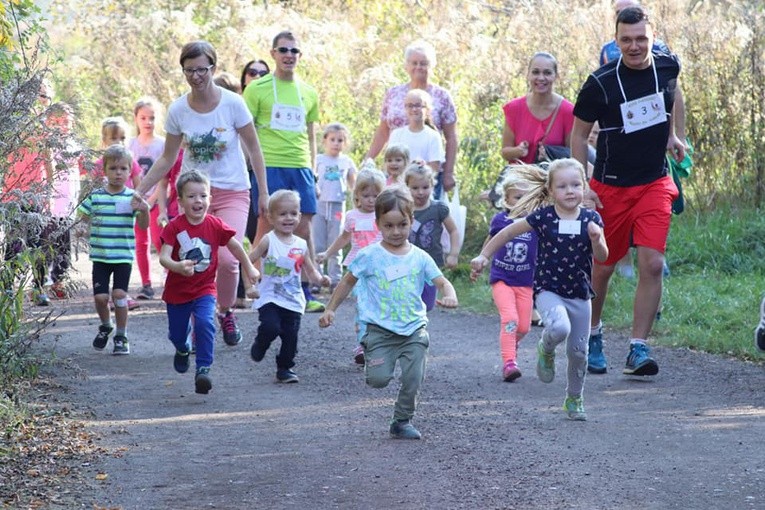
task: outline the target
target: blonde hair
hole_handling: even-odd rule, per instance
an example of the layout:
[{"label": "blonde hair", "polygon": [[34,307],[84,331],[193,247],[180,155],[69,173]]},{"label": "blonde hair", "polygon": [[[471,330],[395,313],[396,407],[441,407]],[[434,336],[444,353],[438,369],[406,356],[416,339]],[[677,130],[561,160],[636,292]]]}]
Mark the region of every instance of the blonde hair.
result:
[{"label": "blonde hair", "polygon": [[403,144],[398,144],[394,143],[388,145],[383,154],[383,160],[397,156],[404,158],[404,164],[408,166],[410,159],[410,152],[407,146]]},{"label": "blonde hair", "polygon": [[[152,109],[155,115],[155,127],[161,124],[162,106],[157,99],[149,96],[145,96],[137,100],[133,108],[134,122],[140,109],[148,107]],[[136,136],[140,135],[140,128],[136,120],[135,126],[136,130]]]},{"label": "blonde hair", "polygon": [[324,129],[322,139],[324,140],[332,133],[341,133],[345,136],[345,140],[342,146],[343,151],[347,150],[350,145],[351,140],[349,131],[347,127],[343,124],[338,122],[334,122],[327,125]]},{"label": "blonde hair", "polygon": [[217,74],[213,79],[214,84],[220,87],[235,93],[240,95],[242,92],[241,86],[235,76],[232,74],[224,71]]},{"label": "blonde hair", "polygon": [[277,206],[279,202],[286,201],[291,201],[300,206],[300,196],[297,191],[285,189],[281,189],[276,191],[270,195],[267,206],[269,214],[274,214]]},{"label": "blonde hair", "polygon": [[385,178],[382,173],[375,169],[362,169],[357,175],[353,194],[354,202],[357,207],[361,192],[365,189],[372,187],[379,195],[385,186]]},{"label": "blonde hair", "polygon": [[432,117],[433,103],[432,96],[427,91],[420,89],[412,89],[407,92],[404,100],[405,104],[409,97],[418,99],[422,102],[424,111],[423,114],[424,124],[437,131]]},{"label": "blonde hair", "polygon": [[510,190],[519,190],[528,191],[530,187],[529,182],[522,177],[515,169],[516,165],[506,165],[506,174],[500,185],[502,192],[501,204],[506,209],[510,209],[510,206],[507,204],[506,199],[507,195]]},{"label": "blonde hair", "polygon": [[408,187],[410,179],[415,178],[420,178],[427,179],[430,183],[432,187],[435,183],[435,176],[432,168],[428,165],[420,161],[417,161],[410,164],[406,169],[404,173],[404,182]]},{"label": "blonde hair", "polygon": [[102,121],[101,129],[102,143],[110,139],[117,138],[113,135],[121,129],[123,135],[127,136],[129,128],[128,124],[122,116],[115,116],[113,117],[108,117]]},{"label": "blonde hair", "polygon": [[586,175],[583,166],[576,160],[572,158],[565,158],[553,161],[545,168],[533,165],[518,165],[514,167],[514,171],[529,184],[528,192],[524,195],[512,209],[511,213],[517,217],[524,216],[535,210],[552,203],[552,187],[555,175],[558,171],[568,168],[573,168],[579,171],[585,192],[587,188]]}]

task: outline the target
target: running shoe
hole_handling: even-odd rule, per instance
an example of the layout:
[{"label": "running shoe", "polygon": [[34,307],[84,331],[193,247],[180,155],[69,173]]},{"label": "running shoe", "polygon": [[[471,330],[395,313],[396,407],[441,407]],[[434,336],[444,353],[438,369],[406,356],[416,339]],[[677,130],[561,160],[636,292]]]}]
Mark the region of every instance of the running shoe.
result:
[{"label": "running shoe", "polygon": [[130,353],[129,343],[127,339],[124,335],[115,335],[113,342],[113,355],[129,355]]},{"label": "running shoe", "polygon": [[174,358],[174,369],[179,373],[186,373],[190,366],[190,351],[182,351],[176,350]]},{"label": "running shoe", "polygon": [[587,419],[583,404],[583,397],[572,397],[568,396],[564,402],[563,408],[566,412],[569,419],[577,421],[585,421]]},{"label": "running shoe", "polygon": [[321,313],[325,311],[325,306],[321,301],[315,300],[310,300],[306,302],[306,306],[305,311],[308,313]]},{"label": "running shoe", "polygon": [[230,346],[236,346],[242,341],[242,335],[237,323],[236,317],[231,310],[224,315],[218,315],[218,317],[223,334],[224,342]]},{"label": "running shoe", "polygon": [[765,298],[763,298],[760,307],[760,322],[755,331],[755,346],[761,351],[765,351]]},{"label": "running shoe", "polygon": [[649,356],[650,350],[648,346],[641,342],[635,342],[630,344],[630,349],[623,372],[624,375],[645,376],[650,376],[655,375],[659,372],[658,363]]},{"label": "running shoe", "polygon": [[98,333],[94,339],[92,343],[93,347],[97,350],[102,350],[107,346],[109,336],[113,330],[113,326],[108,326],[100,325]]},{"label": "running shoe", "polygon": [[155,295],[155,290],[148,284],[142,286],[138,291],[136,298],[140,300],[149,300],[154,299]]},{"label": "running shoe", "polygon": [[354,349],[354,362],[359,365],[364,365],[365,361],[364,350],[362,345],[357,345]]},{"label": "running shoe", "polygon": [[209,375],[210,369],[209,367],[200,367],[196,369],[195,382],[195,392],[199,394],[208,394],[212,387],[212,381]]},{"label": "running shoe", "polygon": [[605,374],[607,371],[607,361],[603,351],[603,337],[602,333],[598,333],[589,337],[587,370],[591,373],[596,374]]},{"label": "running shoe", "polygon": [[276,381],[280,383],[298,383],[299,379],[296,373],[290,369],[278,369],[276,375]]},{"label": "running shoe", "polygon": [[516,362],[513,360],[509,360],[504,364],[503,371],[503,378],[505,382],[512,382],[522,376],[521,372],[517,366]]},{"label": "running shoe", "polygon": [[555,376],[555,352],[547,353],[544,349],[544,344],[541,339],[538,344],[538,357],[536,369],[538,378],[545,383],[549,383],[553,381]]},{"label": "running shoe", "polygon": [[402,421],[393,421],[390,426],[390,434],[393,439],[408,439],[417,440],[421,439],[421,433],[413,426],[409,420]]}]

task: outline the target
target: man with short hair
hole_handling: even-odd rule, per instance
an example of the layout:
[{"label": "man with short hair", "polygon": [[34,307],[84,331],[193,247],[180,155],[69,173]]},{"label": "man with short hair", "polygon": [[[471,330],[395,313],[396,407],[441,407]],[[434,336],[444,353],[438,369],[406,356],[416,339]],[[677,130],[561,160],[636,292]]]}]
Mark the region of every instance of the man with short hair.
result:
[{"label": "man with short hair", "polygon": [[639,276],[634,303],[630,349],[623,373],[638,376],[658,374],[658,364],[651,358],[646,339],[651,329],[662,293],[662,270],[671,215],[671,204],[678,191],[669,174],[665,153],[668,149],[679,162],[685,155],[685,145],[676,134],[676,126],[684,126],[684,119],[671,119],[671,112],[680,93],[678,79],[680,64],[676,55],[651,51],[654,42],[652,26],[646,13],[641,7],[628,7],[619,13],[616,23],[616,41],[621,51],[620,58],[605,65],[590,75],[580,91],[574,110],[575,120],[571,138],[572,156],[586,166],[587,140],[594,121],[600,126],[596,159],[586,203],[598,209],[604,221],[609,256],[606,262],[594,264],[592,281],[596,296],[593,300],[592,326],[589,349],[601,351],[603,374],[607,364],[602,352],[602,325],[600,321],[610,279],[617,261],[623,257],[632,243],[637,247]]},{"label": "man with short hair", "polygon": [[[301,200],[301,219],[295,233],[307,241],[310,252],[314,253],[311,237],[311,220],[317,209],[314,172],[316,152],[314,132],[314,124],[319,120],[318,97],[315,89],[297,77],[296,70],[302,54],[295,36],[290,31],[283,31],[275,36],[272,44],[271,55],[275,63],[275,71],[247,85],[243,97],[254,118],[265,160],[269,195],[280,189],[290,189],[298,192]],[[307,301],[306,312],[320,312],[324,310],[324,305],[312,297],[307,282],[302,282]],[[253,246],[272,228],[265,216],[261,215],[258,220],[257,234]]]},{"label": "man with short hair", "polygon": [[[602,66],[611,61],[618,59],[621,54],[621,51],[615,39],[602,46],[599,57],[599,65]],[[629,7],[640,7],[640,3],[635,0],[614,0],[613,5],[616,19],[621,11]],[[668,47],[661,39],[654,39],[652,51],[657,52],[671,53]]]}]

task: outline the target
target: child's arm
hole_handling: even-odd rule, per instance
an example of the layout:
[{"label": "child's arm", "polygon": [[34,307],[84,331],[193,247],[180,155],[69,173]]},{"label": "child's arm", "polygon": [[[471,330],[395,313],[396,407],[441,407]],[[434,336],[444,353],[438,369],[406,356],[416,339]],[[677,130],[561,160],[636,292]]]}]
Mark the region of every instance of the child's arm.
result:
[{"label": "child's arm", "polygon": [[444,221],[443,224],[449,234],[450,242],[450,251],[445,260],[445,267],[452,269],[457,266],[459,253],[461,248],[459,240],[459,233],[456,224],[451,216],[447,216]]},{"label": "child's arm", "polygon": [[176,261],[172,259],[172,253],[173,247],[167,244],[163,244],[160,250],[160,264],[168,270],[185,276],[192,276],[194,273],[195,262],[191,260]]},{"label": "child's arm", "polygon": [[432,170],[434,174],[434,175],[438,175],[439,172],[440,174],[440,170],[441,162],[436,160],[437,161],[428,161],[427,164]]},{"label": "child's arm", "polygon": [[260,241],[257,246],[252,249],[249,255],[249,260],[254,263],[258,261],[268,252],[269,246],[269,238],[266,234]]},{"label": "child's arm", "polygon": [[455,308],[458,306],[458,302],[455,289],[449,280],[445,276],[440,276],[432,280],[443,298],[436,300],[436,303],[441,306],[447,308]]},{"label": "child's arm", "polygon": [[493,237],[482,249],[480,254],[471,261],[471,279],[475,280],[489,262],[489,258],[502,246],[515,237],[532,229],[527,220],[522,219],[512,223],[504,228]]},{"label": "child's arm", "polygon": [[163,228],[166,226],[169,221],[167,210],[167,191],[168,181],[167,177],[163,177],[157,185],[157,196],[158,214],[157,221],[159,226]]},{"label": "child's arm", "polygon": [[592,221],[588,223],[588,235],[590,239],[593,251],[594,258],[600,262],[604,262],[608,257],[609,251],[605,239],[603,229],[596,223]]},{"label": "child's arm", "polygon": [[324,261],[349,244],[351,240],[352,233],[348,231],[343,230],[340,234],[327,249],[327,250],[321,253],[317,254],[316,258],[319,263],[323,263]]},{"label": "child's arm", "polygon": [[349,195],[350,194],[351,196],[355,187],[356,179],[356,170],[355,168],[351,168],[348,172],[346,181]]},{"label": "child's arm", "polygon": [[333,324],[334,320],[335,311],[351,292],[358,280],[351,272],[346,272],[338,284],[327,305],[323,314],[319,319],[319,324],[322,328],[327,327]]},{"label": "child's arm", "polygon": [[319,272],[317,268],[310,256],[309,257],[305,257],[303,265],[302,271],[307,271],[306,274],[310,282],[319,285],[327,287],[330,286],[331,282],[330,278],[326,275],[322,275],[320,271]]},{"label": "child's arm", "polygon": [[243,271],[246,277],[249,281],[248,287],[256,285],[260,276],[260,274],[257,269],[253,266],[242,245],[235,237],[231,237],[226,246],[234,257],[238,260]]}]

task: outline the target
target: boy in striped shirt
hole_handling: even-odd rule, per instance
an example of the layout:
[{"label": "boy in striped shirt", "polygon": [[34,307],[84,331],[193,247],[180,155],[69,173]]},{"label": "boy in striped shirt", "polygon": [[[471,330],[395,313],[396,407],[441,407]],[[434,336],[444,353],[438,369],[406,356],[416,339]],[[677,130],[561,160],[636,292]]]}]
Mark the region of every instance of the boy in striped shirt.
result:
[{"label": "boy in striped shirt", "polygon": [[101,323],[98,333],[93,342],[93,347],[98,350],[104,349],[113,330],[109,308],[109,281],[113,274],[112,300],[115,306],[116,331],[113,340],[113,355],[129,355],[129,345],[126,333],[128,310],[127,292],[135,251],[134,221],[144,230],[149,224],[148,204],[142,199],[135,210],[131,204],[134,191],[126,187],[132,164],[132,155],[123,145],[112,145],[103,154],[103,165],[107,185],[91,192],[78,208],[79,217],[90,224],[90,259],[93,264],[92,277],[95,306]]}]

